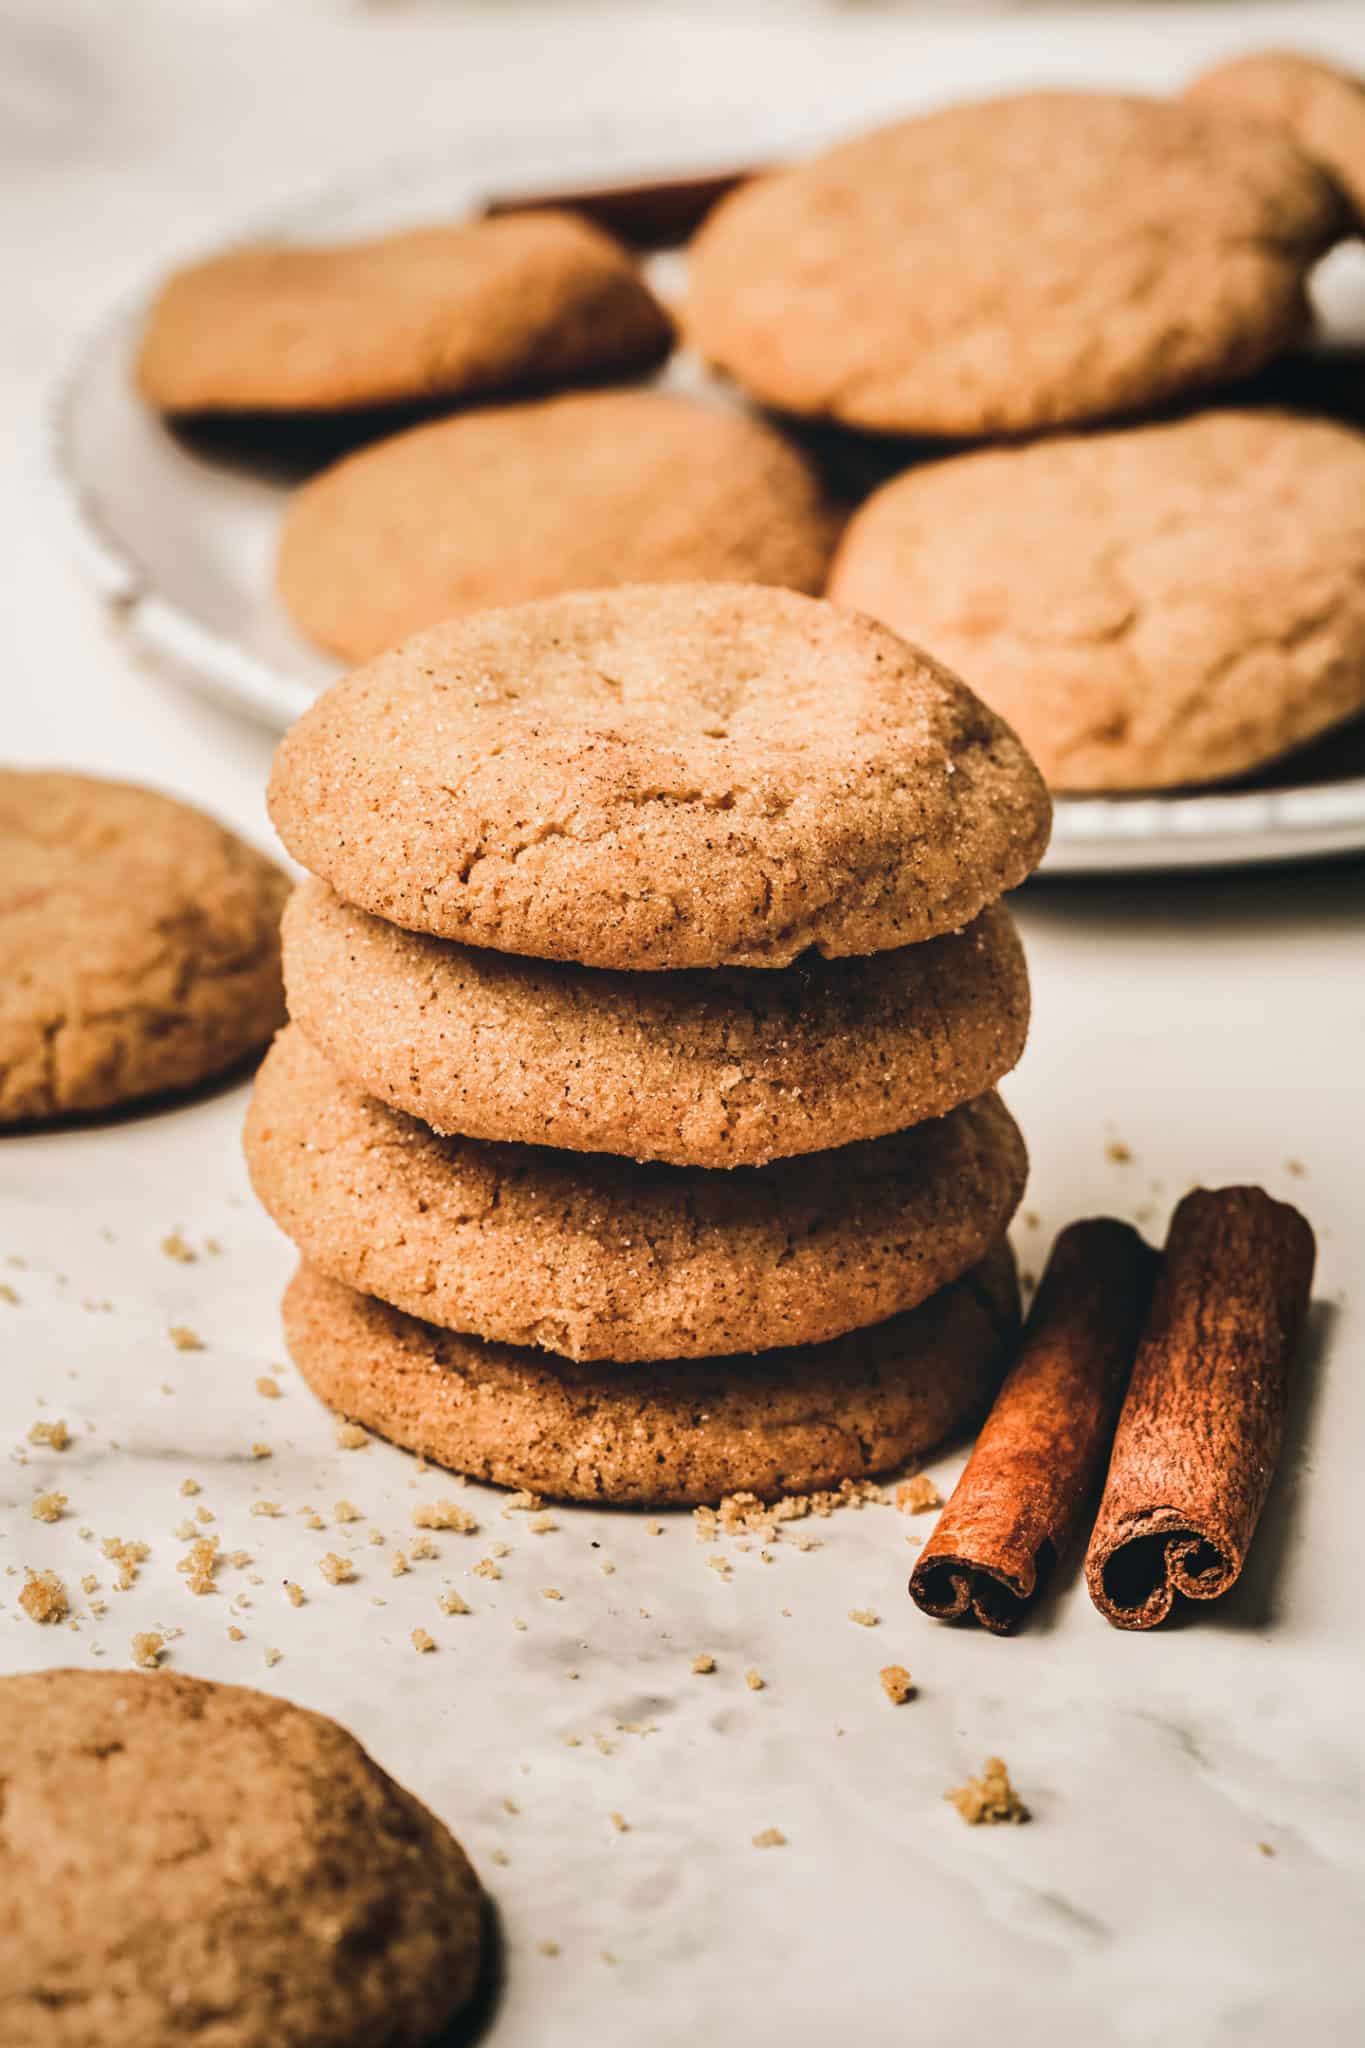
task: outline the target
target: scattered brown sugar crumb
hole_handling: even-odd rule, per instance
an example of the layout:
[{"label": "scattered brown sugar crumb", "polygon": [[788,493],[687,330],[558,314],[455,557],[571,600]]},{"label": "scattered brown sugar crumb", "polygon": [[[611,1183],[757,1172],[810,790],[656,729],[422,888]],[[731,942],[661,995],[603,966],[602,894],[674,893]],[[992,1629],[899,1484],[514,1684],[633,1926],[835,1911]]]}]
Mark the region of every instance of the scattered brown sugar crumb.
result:
[{"label": "scattered brown sugar crumb", "polygon": [[613,1811],[608,1815],[615,1831],[619,1833],[629,1832],[629,1824],[624,1815],[619,1812]]},{"label": "scattered brown sugar crumb", "polygon": [[1106,1157],[1111,1163],[1123,1165],[1132,1163],[1134,1156],[1129,1146],[1119,1138],[1112,1138],[1106,1143],[1105,1152]]},{"label": "scattered brown sugar crumb", "polygon": [[871,1628],[879,1625],[880,1617],[874,1610],[863,1608],[856,1608],[849,1611],[849,1620],[864,1628]]},{"label": "scattered brown sugar crumb", "polygon": [[765,1688],[765,1681],[759,1672],[752,1668],[745,1672],[745,1683],[750,1690],[757,1691]]},{"label": "scattered brown sugar crumb", "polygon": [[414,1649],[420,1653],[430,1652],[436,1650],[436,1644],[434,1639],[425,1628],[418,1627],[411,1630],[411,1641]]},{"label": "scattered brown sugar crumb", "polygon": [[475,1575],[486,1579],[497,1580],[501,1577],[500,1569],[491,1557],[484,1557],[472,1568]]},{"label": "scattered brown sugar crumb", "polygon": [[278,1502],[262,1499],[256,1501],[251,1504],[250,1512],[253,1516],[271,1518],[278,1518],[283,1512],[282,1506]]},{"label": "scattered brown sugar crumb", "polygon": [[939,1508],[943,1504],[941,1494],[934,1481],[926,1474],[920,1473],[900,1483],[896,1488],[895,1503],[898,1510],[903,1513],[917,1513]]},{"label": "scattered brown sugar crumb", "polygon": [[291,1605],[297,1608],[305,1603],[306,1598],[303,1588],[297,1582],[284,1581],[284,1590]]},{"label": "scattered brown sugar crumb", "polygon": [[428,1535],[420,1535],[408,1546],[408,1554],[411,1561],[420,1561],[436,1559],[441,1555],[439,1548]]},{"label": "scattered brown sugar crumb", "polygon": [[882,1668],[879,1675],[882,1688],[887,1698],[895,1705],[904,1704],[914,1696],[915,1688],[908,1670],[903,1665],[893,1664]]},{"label": "scattered brown sugar crumb", "polygon": [[540,1509],[543,1504],[541,1497],[530,1491],[522,1489],[509,1495],[504,1504],[504,1512],[534,1512]]},{"label": "scattered brown sugar crumb", "polygon": [[179,1492],[182,1497],[191,1497],[197,1495],[201,1490],[200,1482],[192,1477],[186,1477],[180,1482]]},{"label": "scattered brown sugar crumb", "polygon": [[[1296,1158],[1291,1158],[1286,1161],[1286,1170],[1292,1177],[1299,1178],[1306,1177],[1306,1168],[1303,1162]],[[1274,1854],[1273,1850],[1268,1853]]]},{"label": "scattered brown sugar crumb", "polygon": [[282,1390],[277,1380],[272,1375],[259,1375],[255,1381],[255,1390],[258,1396],[272,1400],[282,1398]]},{"label": "scattered brown sugar crumb", "polygon": [[92,1573],[87,1573],[82,1577],[81,1584],[82,1590],[87,1596],[95,1593],[99,1587],[99,1581],[96,1575]]},{"label": "scattered brown sugar crumb", "polygon": [[729,1580],[732,1576],[733,1568],[728,1558],[722,1555],[718,1555],[707,1558],[706,1564],[724,1580]]},{"label": "scattered brown sugar crumb", "polygon": [[273,1454],[271,1447],[263,1442],[257,1441],[252,1443],[250,1448],[252,1457],[258,1459],[270,1458]]},{"label": "scattered brown sugar crumb", "polygon": [[39,1420],[34,1422],[28,1433],[28,1443],[37,1446],[45,1446],[57,1452],[65,1451],[70,1445],[71,1437],[65,1421],[60,1419],[52,1421]]},{"label": "scattered brown sugar crumb", "polygon": [[237,1569],[243,1569],[251,1563],[251,1556],[246,1550],[238,1548],[229,1553],[228,1558],[230,1565]]},{"label": "scattered brown sugar crumb", "polygon": [[690,1669],[694,1675],[706,1675],[716,1671],[716,1660],[714,1656],[708,1653],[701,1653],[693,1657]]},{"label": "scattered brown sugar crumb", "polygon": [[1258,1841],[1257,1846],[1258,1850],[1261,1855],[1268,1858],[1273,1858],[1276,1852],[1274,1848],[1269,1842],[1263,1841]]},{"label": "scattered brown sugar crumb", "polygon": [[788,1845],[788,1839],[778,1827],[769,1827],[754,1835],[752,1839],[753,1846],[761,1849]]},{"label": "scattered brown sugar crumb", "polygon": [[838,1489],[819,1490],[810,1494],[785,1496],[774,1503],[765,1502],[751,1492],[737,1492],[722,1499],[716,1508],[704,1506],[692,1511],[698,1540],[711,1543],[721,1536],[753,1535],[767,1542],[774,1540],[781,1525],[813,1516],[826,1517],[838,1510],[885,1502],[882,1486],[871,1480],[844,1480]]},{"label": "scattered brown sugar crumb", "polygon": [[315,1530],[321,1530],[325,1528],[326,1524],[322,1516],[313,1509],[304,1510],[304,1517],[306,1526]]},{"label": "scattered brown sugar crumb", "polygon": [[334,1433],[337,1446],[342,1449],[357,1450],[368,1447],[370,1439],[367,1431],[354,1422],[339,1422]]},{"label": "scattered brown sugar crumb", "polygon": [[552,1516],[547,1513],[538,1513],[529,1520],[527,1526],[531,1533],[541,1535],[555,1532],[558,1526]]},{"label": "scattered brown sugar crumb", "polygon": [[420,1505],[413,1510],[412,1521],[414,1528],[430,1530],[448,1530],[464,1534],[476,1533],[479,1525],[475,1516],[456,1502],[446,1499]]},{"label": "scattered brown sugar crumb", "polygon": [[510,1816],[517,1816],[521,1812],[518,1803],[509,1796],[504,1796],[502,1803],[503,1810]]},{"label": "scattered brown sugar crumb", "polygon": [[372,1526],[367,1533],[367,1540],[371,1546],[382,1547],[386,1540],[382,1532],[376,1528]]},{"label": "scattered brown sugar crumb", "polygon": [[0,1282],[0,1300],[10,1305],[20,1305],[21,1297],[9,1282]]},{"label": "scattered brown sugar crumb", "polygon": [[190,1591],[197,1595],[205,1595],[215,1590],[215,1575],[220,1562],[218,1539],[214,1535],[195,1539],[185,1555],[177,1561],[177,1571],[186,1576]]},{"label": "scattered brown sugar crumb", "polygon": [[390,1575],[394,1577],[405,1575],[409,1570],[409,1565],[406,1553],[402,1549],[394,1551],[390,1565]]},{"label": "scattered brown sugar crumb", "polygon": [[177,1324],[170,1327],[168,1334],[173,1345],[179,1352],[196,1352],[206,1349],[204,1341],[198,1333],[190,1326]]},{"label": "scattered brown sugar crumb", "polygon": [[133,1635],[131,1645],[132,1662],[142,1669],[154,1669],[158,1667],[162,1653],[166,1646],[164,1636],[156,1632],[138,1632]]},{"label": "scattered brown sugar crumb", "polygon": [[453,1588],[446,1588],[439,1596],[438,1604],[442,1612],[448,1615],[456,1615],[467,1614],[471,1611],[459,1592]]},{"label": "scattered brown sugar crumb", "polygon": [[335,1503],[333,1509],[334,1520],[339,1524],[348,1524],[363,1519],[363,1512],[355,1504],[343,1498]]},{"label": "scattered brown sugar crumb", "polygon": [[177,1228],[162,1239],[160,1248],[165,1256],[179,1263],[186,1264],[195,1262],[197,1255]]},{"label": "scattered brown sugar crumb", "polygon": [[542,1589],[542,1596],[545,1600],[558,1602],[563,1599],[562,1591],[554,1587],[547,1587]]},{"label": "scattered brown sugar crumb", "polygon": [[329,1551],[319,1561],[319,1570],[327,1581],[334,1586],[354,1579],[355,1573],[353,1566],[349,1559]]},{"label": "scattered brown sugar crumb", "polygon": [[491,1553],[495,1559],[504,1558],[511,1554],[511,1546],[505,1542],[499,1541],[492,1544]]},{"label": "scattered brown sugar crumb", "polygon": [[201,1504],[195,1511],[195,1518],[198,1523],[204,1525],[211,1524],[216,1518],[212,1510]]},{"label": "scattered brown sugar crumb", "polygon": [[966,1784],[949,1790],[944,1796],[952,1803],[963,1820],[970,1825],[1020,1824],[1030,1820],[1029,1812],[1012,1787],[1005,1762],[997,1756],[986,1759],[980,1777],[969,1779]]},{"label": "scattered brown sugar crumb", "polygon": [[103,1541],[101,1548],[105,1557],[119,1566],[118,1590],[129,1590],[136,1579],[139,1567],[149,1554],[149,1547],[145,1542],[111,1537]]},{"label": "scattered brown sugar crumb", "polygon": [[46,1491],[35,1496],[31,1504],[31,1512],[33,1519],[46,1523],[53,1523],[60,1519],[63,1511],[68,1504],[68,1497],[60,1491]]},{"label": "scattered brown sugar crumb", "polygon": [[558,1957],[561,1953],[560,1944],[552,1939],[544,1939],[538,1945],[539,1953],[550,1958]]},{"label": "scattered brown sugar crumb", "polygon": [[229,1640],[236,1642],[245,1640],[245,1635],[243,1630],[235,1624],[228,1625],[227,1633]]},{"label": "scattered brown sugar crumb", "polygon": [[268,1668],[272,1667],[280,1661],[282,1654],[278,1648],[268,1646],[263,1653],[265,1663]]},{"label": "scattered brown sugar crumb", "polygon": [[35,1573],[30,1568],[25,1585],[18,1596],[20,1608],[37,1624],[52,1624],[64,1620],[70,1612],[69,1600],[62,1582],[53,1571]]}]

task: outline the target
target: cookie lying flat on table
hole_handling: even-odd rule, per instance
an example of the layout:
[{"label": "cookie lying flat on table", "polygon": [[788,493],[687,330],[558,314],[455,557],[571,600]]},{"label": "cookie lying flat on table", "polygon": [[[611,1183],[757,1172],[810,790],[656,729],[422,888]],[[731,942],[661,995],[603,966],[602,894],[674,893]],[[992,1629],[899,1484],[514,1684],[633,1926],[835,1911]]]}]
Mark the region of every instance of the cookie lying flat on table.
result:
[{"label": "cookie lying flat on table", "polygon": [[248,1165],[258,1198],[313,1266],[429,1321],[507,1343],[549,1349],[575,1359],[651,1360],[819,1342],[910,1308],[965,1271],[1004,1230],[1022,1194],[1026,1171],[1024,1144],[1010,1114],[993,1094],[904,1133],[825,1154],[723,1173],[439,1136],[350,1087],[292,1026],[278,1038],[259,1073],[244,1132]]},{"label": "cookie lying flat on table", "polygon": [[473,411],[391,437],[328,468],[295,495],[286,518],[277,566],[277,586],[286,609],[306,636],[348,660],[368,659],[418,630],[471,610],[623,583],[692,580],[754,582],[816,592],[822,585],[836,536],[836,519],[807,460],[767,425],[744,415],[652,389],[575,394]]},{"label": "cookie lying flat on table", "polygon": [[820,1345],[686,1365],[642,1364],[626,1372],[580,1365],[436,1329],[302,1266],[285,1295],[284,1319],[289,1351],[302,1376],[327,1405],[408,1449],[466,1475],[555,1497],[627,1505],[696,1505],[742,1490],[773,1498],[877,1475],[924,1455],[981,1416],[998,1383],[1019,1318],[1012,1256],[1002,1243],[971,1271],[918,1307],[867,1331]]},{"label": "cookie lying flat on table", "polygon": [[588,222],[567,213],[549,212],[412,229],[361,242],[324,246],[265,243],[236,247],[176,271],[162,287],[149,316],[136,363],[137,383],[149,403],[170,414],[326,412],[509,391],[651,368],[672,346],[672,325],[624,248]]},{"label": "cookie lying flat on table", "polygon": [[1365,709],[1365,436],[1350,427],[1268,411],[1210,411],[1178,421],[961,456],[911,471],[874,494],[851,525],[831,575],[831,594],[903,627],[913,622],[1018,730],[1053,787],[1076,790],[1162,787],[1232,779],[1276,758]]},{"label": "cookie lying flat on table", "polygon": [[1308,157],[1329,173],[1350,202],[1358,221],[1365,222],[1365,80],[1321,59],[1292,51],[1263,51],[1220,63],[1203,72],[1185,88],[1186,101],[1223,108],[1282,126]]},{"label": "cookie lying flat on table", "polygon": [[752,586],[684,583],[581,594],[460,619],[422,635],[330,688],[297,722],[277,749],[270,787],[270,813],[287,848],[349,901],[403,926],[497,949],[620,969],[785,965],[812,946],[827,955],[879,951],[958,929],[1029,873],[1045,849],[1051,814],[1041,779],[1012,733],[945,669],[880,626],[808,597]]},{"label": "cookie lying flat on table", "polygon": [[283,924],[289,1014],[330,1063],[358,1087],[443,1132],[703,1167],[753,1165],[895,1132],[981,1095],[1018,1062],[1028,1028],[1029,996],[1024,956],[1007,910],[994,905],[962,933],[856,960],[804,959],[786,970],[739,969],[634,975],[519,958],[404,931],[339,900],[324,884],[311,880],[293,894]]},{"label": "cookie lying flat on table", "polygon": [[0,1679],[0,1754],[4,1755],[5,1815],[0,1837],[0,2034],[9,2048],[167,2048],[190,2040],[242,2048],[423,2048],[471,1996],[481,1950],[481,1888],[462,1851],[443,1825],[331,1720],[258,1692],[166,1672],[149,1675],[62,1669]]},{"label": "cookie lying flat on table", "polygon": [[693,245],[687,327],[701,351],[766,404],[867,429],[959,436],[1022,432],[1121,413],[1253,373],[1306,330],[1305,272],[1341,229],[1341,199],[1328,179],[1277,132],[1210,108],[1116,94],[1052,91],[949,107],[850,140],[804,164],[746,184],[712,212]]},{"label": "cookie lying flat on table", "polygon": [[103,1110],[156,1093],[189,1087],[226,1069],[269,1038],[284,1017],[278,925],[289,883],[274,865],[217,822],[172,798],[140,787],[60,771],[0,769],[0,1125]]}]

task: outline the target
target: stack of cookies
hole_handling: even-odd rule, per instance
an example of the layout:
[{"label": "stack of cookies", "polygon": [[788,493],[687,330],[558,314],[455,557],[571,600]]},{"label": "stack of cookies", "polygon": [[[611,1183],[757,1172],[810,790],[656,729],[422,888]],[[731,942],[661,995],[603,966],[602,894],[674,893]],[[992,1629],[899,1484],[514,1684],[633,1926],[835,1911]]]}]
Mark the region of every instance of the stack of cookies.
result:
[{"label": "stack of cookies", "polygon": [[259,1074],[245,1137],[255,1189],[304,1258],[285,1300],[286,1335],[299,1370],[333,1409],[457,1471],[557,1497],[660,1504],[829,1486],[892,1469],[975,1418],[991,1396],[1018,1310],[1005,1230],[1025,1184],[1024,1144],[993,1087],[1022,1051],[1029,1002],[1022,954],[1000,896],[1032,870],[1046,845],[1049,807],[1039,775],[1010,730],[947,671],[880,625],[789,591],[711,584],[625,587],[466,616],[414,638],[328,690],[282,742],[271,781],[271,812],[285,845],[311,872],[284,919],[285,974],[291,1018]]}]

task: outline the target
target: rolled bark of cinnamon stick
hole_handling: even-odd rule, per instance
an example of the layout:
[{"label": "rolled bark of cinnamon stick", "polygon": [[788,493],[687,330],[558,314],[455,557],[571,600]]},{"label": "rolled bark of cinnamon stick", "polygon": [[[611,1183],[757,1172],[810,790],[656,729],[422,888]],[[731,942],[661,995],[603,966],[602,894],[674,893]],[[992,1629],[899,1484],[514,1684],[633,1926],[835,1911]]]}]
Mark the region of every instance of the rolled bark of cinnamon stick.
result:
[{"label": "rolled bark of cinnamon stick", "polygon": [[1182,1200],[1173,1217],[1155,1295],[1117,1427],[1107,1478],[1085,1565],[1091,1600],[1113,1625],[1129,1629],[1149,1629],[1168,1617],[1176,1596],[1210,1600],[1227,1592],[1240,1575],[1281,1449],[1292,1371],[1309,1304],[1315,1253],[1314,1233],[1301,1213],[1252,1186],[1195,1191]]},{"label": "rolled bark of cinnamon stick", "polygon": [[994,1634],[1011,1634],[1026,1613],[1098,1486],[1151,1295],[1158,1258],[1134,1229],[1114,1219],[1098,1218],[1072,1224],[1057,1239],[1026,1324],[1018,1358],[1003,1384],[962,1477],[910,1577],[910,1595],[923,1611],[941,1620],[972,1616]]}]

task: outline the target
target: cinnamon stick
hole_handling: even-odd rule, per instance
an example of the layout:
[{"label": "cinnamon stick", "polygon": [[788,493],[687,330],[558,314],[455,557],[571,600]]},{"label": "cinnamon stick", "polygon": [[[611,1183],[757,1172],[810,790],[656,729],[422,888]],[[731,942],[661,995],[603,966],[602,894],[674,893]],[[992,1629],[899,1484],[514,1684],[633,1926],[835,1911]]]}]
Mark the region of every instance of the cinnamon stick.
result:
[{"label": "cinnamon stick", "polygon": [[1314,1233],[1300,1212],[1251,1186],[1186,1195],[1173,1216],[1161,1272],[1116,1432],[1109,1470],[1085,1565],[1091,1599],[1113,1625],[1131,1629],[1151,1628],[1168,1616],[1177,1594],[1207,1601],[1225,1594],[1240,1576],[1281,1448],[1294,1361],[1306,1319],[1315,1257]]},{"label": "cinnamon stick", "polygon": [[1100,1218],[1072,1224],[1057,1239],[1026,1324],[1018,1357],[1004,1382],[961,1478],[911,1576],[910,1595],[924,1612],[943,1620],[972,1615],[992,1633],[1009,1634],[1019,1625],[1097,1488],[1151,1294],[1157,1258],[1136,1231],[1119,1220]]},{"label": "cinnamon stick", "polygon": [[611,184],[490,198],[483,210],[490,217],[532,210],[570,210],[580,213],[631,246],[643,250],[673,247],[686,241],[720,199],[758,173],[752,168],[620,184]]}]

